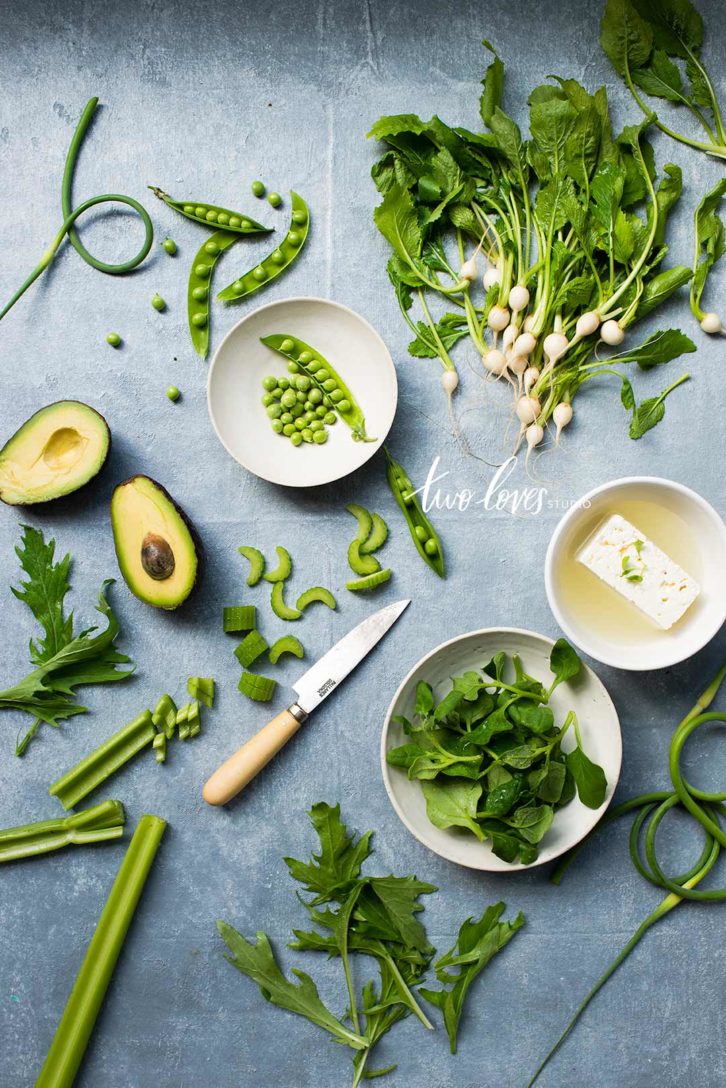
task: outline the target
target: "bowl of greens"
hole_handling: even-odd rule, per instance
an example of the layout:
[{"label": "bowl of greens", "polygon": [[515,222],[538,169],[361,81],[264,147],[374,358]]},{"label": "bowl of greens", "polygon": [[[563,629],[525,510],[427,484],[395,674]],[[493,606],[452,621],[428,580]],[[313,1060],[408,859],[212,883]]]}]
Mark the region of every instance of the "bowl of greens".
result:
[{"label": "bowl of greens", "polygon": [[554,641],[534,632],[511,628],[490,628],[461,635],[438,646],[415,665],[398,688],[387,713],[381,741],[381,762],[385,787],[399,818],[417,839],[440,856],[463,866],[488,871],[507,871],[550,862],[578,843],[599,821],[611,800],[620,772],[622,748],[618,714],[603,684],[564,638]]}]

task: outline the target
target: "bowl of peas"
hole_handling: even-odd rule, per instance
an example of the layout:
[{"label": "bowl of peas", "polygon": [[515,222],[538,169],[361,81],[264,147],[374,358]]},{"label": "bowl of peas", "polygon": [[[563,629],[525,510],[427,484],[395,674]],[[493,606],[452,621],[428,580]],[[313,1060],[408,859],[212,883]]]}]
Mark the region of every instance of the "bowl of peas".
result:
[{"label": "bowl of peas", "polygon": [[371,458],[384,441],[393,422],[397,401],[397,378],[391,355],[378,333],[365,319],[344,305],[323,299],[302,297],[277,301],[256,309],[235,325],[221,342],[212,361],[208,378],[208,407],[212,425],[223,446],[243,468],[270,482],[297,488],[328,484],[358,469]]}]

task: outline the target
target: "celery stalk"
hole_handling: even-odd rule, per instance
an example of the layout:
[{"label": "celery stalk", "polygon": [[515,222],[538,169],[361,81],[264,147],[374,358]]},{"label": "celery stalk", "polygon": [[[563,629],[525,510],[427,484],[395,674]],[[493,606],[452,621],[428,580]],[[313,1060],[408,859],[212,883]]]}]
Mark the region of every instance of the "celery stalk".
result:
[{"label": "celery stalk", "polygon": [[127,933],[166,827],[164,819],[151,815],[143,815],[137,826],[91,940],[41,1071],[34,1088],[71,1088],[80,1065]]},{"label": "celery stalk", "polygon": [[118,839],[122,837],[125,817],[121,801],[109,800],[72,815],[0,830],[0,863],[9,862],[54,851],[69,845],[82,845]]},{"label": "celery stalk", "polygon": [[73,767],[63,776],[50,786],[49,793],[53,796],[57,796],[66,811],[72,808],[141,750],[152,744],[156,733],[151,714],[147,709],[135,719],[119,730],[107,741]]}]

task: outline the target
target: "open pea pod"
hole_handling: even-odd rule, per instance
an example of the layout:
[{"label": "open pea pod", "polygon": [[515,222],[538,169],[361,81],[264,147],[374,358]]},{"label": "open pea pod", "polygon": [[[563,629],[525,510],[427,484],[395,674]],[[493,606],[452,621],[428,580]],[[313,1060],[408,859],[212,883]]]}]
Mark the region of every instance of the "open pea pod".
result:
[{"label": "open pea pod", "polygon": [[218,230],[200,248],[194,258],[190,272],[188,284],[188,318],[191,337],[195,349],[202,358],[206,358],[209,350],[211,304],[210,306],[210,286],[214,265],[224,251],[239,240],[239,234],[225,230]]},{"label": "open pea pod", "polygon": [[306,202],[292,190],[290,194],[292,207],[290,226],[286,235],[278,247],[253,268],[242,275],[219,293],[218,298],[225,301],[234,301],[243,298],[269,283],[282,273],[296,258],[302,250],[309,232],[310,214]]},{"label": "open pea pod", "polygon": [[281,354],[300,372],[308,376],[314,384],[332,404],[332,408],[351,430],[353,439],[357,441],[377,441],[367,435],[365,429],[365,417],[352,392],[332,366],[316,349],[292,334],[272,334],[261,338],[261,342]]},{"label": "open pea pod", "polygon": [[442,578],[446,577],[443,553],[440,540],[430,521],[422,509],[414,492],[413,486],[402,466],[394,460],[386,448],[387,466],[387,479],[391,490],[404,515],[412,539],[423,561]]},{"label": "open pea pod", "polygon": [[237,234],[271,233],[273,228],[268,228],[254,220],[246,214],[206,203],[178,200],[173,198],[158,187],[149,186],[150,190],[170,207],[188,219],[213,228],[219,227]]}]

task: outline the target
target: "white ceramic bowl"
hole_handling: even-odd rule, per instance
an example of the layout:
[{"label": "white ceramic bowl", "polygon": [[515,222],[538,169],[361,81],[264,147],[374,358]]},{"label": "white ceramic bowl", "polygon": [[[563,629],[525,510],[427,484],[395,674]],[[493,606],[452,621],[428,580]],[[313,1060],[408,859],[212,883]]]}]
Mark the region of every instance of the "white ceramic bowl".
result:
[{"label": "white ceramic bowl", "polygon": [[[394,364],[383,340],[368,322],[346,306],[324,299],[301,297],[272,302],[248,314],[229,331],[216,350],[208,375],[208,410],[214,430],[227,451],[245,468],[272,483],[301,487],[325,484],[343,477],[367,462],[384,442],[394,418],[397,401],[397,380]],[[329,430],[329,441],[323,445],[303,444],[297,447],[273,431],[262,403],[262,378],[268,374],[287,375],[286,359],[260,342],[260,337],[276,333],[294,334],[320,352],[338,372],[355,395],[365,415],[367,433],[377,441],[353,441],[350,430],[340,418]]]},{"label": "white ceramic bowl", "polygon": [[[613,667],[634,671],[662,669],[687,659],[708,644],[726,620],[726,526],[714,508],[693,490],[676,482],[656,477],[627,477],[604,484],[588,493],[564,515],[553,533],[545,558],[545,586],[549,603],[557,622],[570,640],[594,659]],[[596,623],[589,624],[573,608],[564,589],[561,557],[571,551],[596,523],[600,512],[604,515],[617,509],[621,502],[654,504],[665,508],[687,525],[694,552],[692,564],[681,563],[700,584],[700,596],[669,632],[654,627],[642,637],[621,640],[598,630]],[[668,540],[655,539],[656,543],[668,554]]]},{"label": "white ceramic bowl", "polygon": [[[557,813],[541,844],[538,859],[533,865],[506,862],[494,855],[488,844],[479,842],[472,833],[462,829],[439,829],[429,821],[420,782],[409,780],[405,770],[388,764],[386,752],[406,741],[403,730],[393,719],[397,714],[412,718],[417,682],[424,680],[430,683],[439,698],[451,688],[450,678],[467,670],[478,670],[500,651],[520,655],[526,671],[545,682],[550,675],[549,658],[553,641],[532,631],[509,628],[489,628],[461,635],[437,647],[419,661],[403,680],[388,709],[382,734],[380,755],[383,779],[390,800],[401,821],[422,844],[449,861],[478,870],[509,872],[550,862],[578,843],[599,821],[610,802],[620,774],[622,747],[618,714],[605,688],[590,667],[584,666],[578,677],[557,687],[550,702],[557,722],[561,723],[569,709],[577,714],[585,750],[591,759],[603,767],[608,783],[606,799],[599,810],[585,808],[577,796]],[[575,744],[569,730],[563,742],[563,749],[568,750]]]}]

